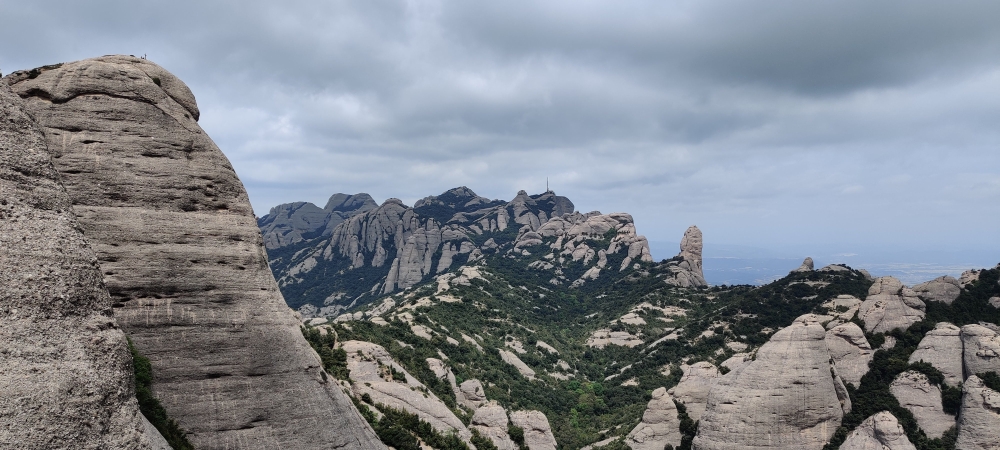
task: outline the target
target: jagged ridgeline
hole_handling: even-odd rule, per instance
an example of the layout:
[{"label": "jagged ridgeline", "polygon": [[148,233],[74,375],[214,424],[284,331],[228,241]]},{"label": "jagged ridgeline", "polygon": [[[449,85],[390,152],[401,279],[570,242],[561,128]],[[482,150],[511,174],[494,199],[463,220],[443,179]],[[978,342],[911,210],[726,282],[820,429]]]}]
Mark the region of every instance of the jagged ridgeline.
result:
[{"label": "jagged ridgeline", "polygon": [[[412,208],[393,198],[376,207],[368,194],[335,194],[324,209],[303,202],[277,206],[258,221],[267,246],[271,268],[289,305],[307,317],[329,316],[403,289],[409,288],[468,263],[484,261],[491,266],[504,266],[545,285],[578,287],[603,283],[653,266],[646,238],[637,234],[630,214],[575,213],[572,201],[551,191],[532,196],[521,190],[511,202],[480,197],[467,187],[461,187],[419,200]],[[672,283],[695,287],[706,283],[701,272],[701,233],[694,227],[685,237],[685,251],[670,261]]]}]

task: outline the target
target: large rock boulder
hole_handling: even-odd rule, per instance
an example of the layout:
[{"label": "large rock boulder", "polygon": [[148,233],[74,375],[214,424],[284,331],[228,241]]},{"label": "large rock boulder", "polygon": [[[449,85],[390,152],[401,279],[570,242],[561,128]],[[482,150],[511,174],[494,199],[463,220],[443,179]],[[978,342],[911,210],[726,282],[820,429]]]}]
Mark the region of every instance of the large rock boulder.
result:
[{"label": "large rock boulder", "polygon": [[678,412],[672,398],[667,392],[665,388],[661,387],[653,391],[652,398],[648,404],[641,421],[626,437],[625,443],[634,450],[662,450],[666,445],[679,446],[682,438],[679,428],[680,422],[677,416]]},{"label": "large rock boulder", "polygon": [[844,443],[840,446],[840,450],[916,450],[915,446],[910,442],[895,416],[885,410],[865,419],[847,438]]},{"label": "large rock boulder", "polygon": [[123,332],[112,316],[111,303],[95,255],[80,231],[80,225],[72,211],[72,203],[50,159],[45,138],[36,122],[25,112],[22,100],[11,92],[7,84],[0,82],[0,287],[0,416],[0,447],[26,449],[78,448],[83,449],[151,449],[150,438],[161,438],[154,428],[147,432],[135,398],[132,361]]},{"label": "large rock boulder", "polygon": [[901,405],[913,414],[919,425],[930,438],[942,437],[943,433],[955,425],[955,417],[944,412],[941,397],[941,389],[937,386],[930,383],[926,375],[915,371],[907,371],[898,375],[890,386],[890,391],[897,399]]},{"label": "large rock boulder", "polygon": [[858,317],[864,322],[866,331],[875,333],[886,332],[895,329],[905,330],[911,325],[923,319],[925,315],[926,306],[917,296],[914,291],[906,287],[897,279],[893,277],[881,277],[876,279],[870,288],[868,295],[860,307]]},{"label": "large rock boulder", "polygon": [[1000,396],[1000,392],[987,388],[979,377],[973,375],[966,380],[963,386],[963,399],[958,421],[958,435],[955,448],[965,450],[977,450],[996,449],[1000,448]]},{"label": "large rock boulder", "polygon": [[474,411],[487,402],[487,399],[485,395],[485,391],[481,382],[476,379],[464,380],[460,385],[456,394],[458,403]]},{"label": "large rock boulder", "polygon": [[684,404],[691,420],[700,420],[705,410],[711,389],[718,381],[721,374],[717,367],[710,363],[702,361],[691,365],[681,364],[682,377],[677,386],[673,387],[669,391],[670,396]]},{"label": "large rock boulder", "polygon": [[478,431],[484,436],[488,438],[496,445],[499,450],[516,450],[518,447],[511,439],[508,433],[509,420],[505,408],[494,402],[490,402],[476,410],[471,420],[470,427]]},{"label": "large rock boulder", "polygon": [[810,257],[806,257],[801,265],[796,269],[792,271],[792,273],[803,272],[812,272],[814,269],[814,260]]},{"label": "large rock boulder", "polygon": [[927,362],[942,372],[945,377],[945,382],[952,386],[960,386],[963,380],[963,345],[961,337],[961,329],[947,322],[941,322],[936,325],[934,329],[928,332],[920,342],[917,349],[910,356],[909,363],[921,361]]},{"label": "large rock boulder", "polygon": [[912,289],[920,298],[926,301],[933,301],[945,303],[950,305],[959,295],[961,291],[960,281],[950,276],[943,276],[930,281],[916,285]]},{"label": "large rock boulder", "polygon": [[826,332],[817,316],[809,314],[797,318],[793,324],[777,332],[758,350],[756,360],[722,377],[712,389],[693,447],[700,450],[728,449],[821,449],[840,425],[844,412],[836,385],[839,381],[831,373],[830,354],[825,343]]},{"label": "large rock boulder", "polygon": [[994,331],[982,325],[971,324],[961,327],[961,337],[964,349],[963,356],[964,372],[967,376],[991,371],[1000,372],[1000,336]]},{"label": "large rock boulder", "polygon": [[852,322],[848,322],[837,326],[827,331],[825,340],[838,373],[845,383],[850,383],[858,388],[861,378],[869,371],[869,364],[873,357],[874,352],[860,327]]},{"label": "large rock boulder", "polygon": [[557,444],[551,429],[548,419],[542,412],[533,410],[528,410],[524,411],[516,411],[510,414],[510,421],[516,426],[522,428],[524,432],[525,444],[530,450],[556,450]]},{"label": "large rock boulder", "polygon": [[244,188],[227,159],[198,125],[199,111],[191,91],[178,78],[147,60],[125,56],[107,56],[29,72],[16,72],[5,78],[41,125],[56,169],[71,196],[72,208],[88,241],[92,244],[112,300],[116,320],[153,364],[153,388],[168,412],[187,432],[197,448],[309,448],[314,447],[383,448],[369,426],[353,407],[347,395],[325,378],[318,357],[301,335],[298,320],[287,307],[268,268],[262,238]]},{"label": "large rock boulder", "polygon": [[704,277],[702,265],[703,237],[702,233],[697,226],[691,226],[685,232],[680,244],[680,252],[674,260],[668,262],[668,268],[674,276],[666,279],[666,283],[681,287],[703,287],[708,285]]}]

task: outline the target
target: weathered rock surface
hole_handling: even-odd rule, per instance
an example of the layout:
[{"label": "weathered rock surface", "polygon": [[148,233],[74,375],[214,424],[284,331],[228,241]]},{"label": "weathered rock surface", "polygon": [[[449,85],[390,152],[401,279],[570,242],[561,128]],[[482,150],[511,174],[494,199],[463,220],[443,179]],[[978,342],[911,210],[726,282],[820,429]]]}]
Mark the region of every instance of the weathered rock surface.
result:
[{"label": "weathered rock surface", "polygon": [[711,389],[718,381],[721,374],[716,366],[703,361],[690,365],[682,364],[681,368],[683,375],[678,385],[670,389],[669,393],[671,397],[685,404],[688,415],[694,420],[700,420],[705,411]]},{"label": "weathered rock surface", "polygon": [[920,342],[917,349],[911,355],[908,362],[912,363],[920,361],[927,362],[942,372],[946,383],[952,386],[961,386],[963,379],[963,346],[960,328],[946,322],[941,322],[936,325],[934,329],[928,332]]},{"label": "weathered rock surface", "polygon": [[506,410],[501,406],[494,402],[490,402],[476,410],[471,420],[470,427],[477,430],[484,436],[488,438],[496,445],[499,450],[516,450],[518,447],[511,439],[508,433],[508,425],[509,421]]},{"label": "weathered rock surface", "polygon": [[341,389],[322,379],[319,358],[300,334],[298,321],[285,304],[268,269],[261,236],[245,190],[224,155],[198,125],[199,110],[189,89],[173,75],[147,60],[123,56],[108,56],[70,63],[36,73],[16,72],[5,78],[42,127],[54,165],[68,191],[84,235],[93,246],[113,302],[115,319],[152,363],[155,375],[153,389],[171,416],[177,419],[197,448],[310,448],[314,447],[383,448]]},{"label": "weathered rock surface", "polygon": [[470,410],[474,411],[487,402],[487,399],[485,395],[485,391],[481,382],[476,379],[470,379],[462,382],[459,386],[459,391],[456,396],[460,405],[467,406]]},{"label": "weathered rock surface", "polygon": [[961,286],[958,280],[950,276],[943,276],[930,281],[916,285],[912,289],[920,298],[926,301],[931,301],[942,302],[950,305],[959,295],[961,291]]},{"label": "weathered rock surface", "polygon": [[608,345],[624,346],[629,347],[634,347],[642,345],[643,341],[637,336],[633,335],[627,331],[612,331],[606,328],[593,331],[586,341],[586,345],[590,347],[602,348]]},{"label": "weathered rock surface", "polygon": [[520,427],[524,430],[525,444],[531,450],[555,450],[557,447],[557,443],[553,434],[547,417],[541,411],[528,410],[524,411],[516,411],[511,413],[510,418],[511,422],[516,426]]},{"label": "weathered rock surface", "polygon": [[791,272],[810,272],[814,270],[814,260],[810,257],[806,257],[800,267]]},{"label": "weathered rock surface", "polygon": [[828,313],[837,319],[831,322],[834,326],[850,321],[855,315],[859,309],[862,302],[860,299],[850,295],[840,295],[821,305],[828,310]]},{"label": "weathered rock surface", "polygon": [[146,429],[135,398],[131,358],[123,333],[112,316],[111,300],[103,284],[95,254],[82,235],[70,199],[50,159],[46,141],[38,124],[25,112],[23,101],[0,81],[0,287],[0,447],[26,449],[78,448],[83,449],[151,449],[150,438],[163,438]]},{"label": "weathered rock surface", "polygon": [[961,337],[964,349],[963,356],[964,372],[966,376],[992,371],[1000,373],[1000,336],[994,331],[982,325],[971,324],[961,327]]},{"label": "weathered rock surface", "polygon": [[503,361],[513,366],[523,377],[530,379],[534,379],[535,375],[535,371],[525,364],[515,353],[504,350],[498,350]]},{"label": "weathered rock surface", "polygon": [[673,279],[667,278],[666,283],[681,287],[706,287],[707,283],[704,278],[702,266],[703,234],[697,226],[691,226],[685,232],[680,245],[680,252],[675,260],[679,258],[679,261],[668,261],[669,268],[674,275]]},{"label": "weathered rock surface", "polygon": [[988,301],[989,304],[995,308],[996,308],[1000,309],[1000,296],[994,296],[996,297],[991,297]]},{"label": "weathered rock surface", "polygon": [[886,411],[882,411],[866,419],[851,433],[840,447],[840,450],[916,450],[915,446],[909,441],[902,427],[894,415]]},{"label": "weathered rock surface", "polygon": [[665,388],[661,387],[653,391],[652,398],[648,404],[641,421],[626,437],[625,443],[634,450],[661,450],[668,444],[675,447],[680,445],[681,439],[681,434],[679,429],[680,421],[677,416],[677,410],[672,398],[667,392]]},{"label": "weathered rock surface", "polygon": [[955,448],[965,450],[983,450],[1000,448],[1000,397],[1000,393],[986,387],[980,378],[974,375],[966,380],[963,386],[963,395],[961,408],[958,421],[958,435]]},{"label": "weathered rock surface", "polygon": [[845,383],[850,383],[858,388],[861,379],[869,370],[868,364],[872,360],[874,352],[864,335],[863,330],[851,321],[837,326],[827,331],[825,340],[838,373]]},{"label": "weathered rock surface", "polygon": [[362,193],[351,195],[339,193],[332,196],[323,209],[309,202],[297,202],[279,205],[272,208],[268,214],[258,219],[257,224],[262,231],[265,247],[269,250],[286,246],[317,237],[329,235],[335,227],[350,217],[373,209],[378,206],[368,194]]},{"label": "weathered rock surface", "polygon": [[[418,416],[440,432],[444,433],[455,432],[466,441],[471,435],[465,426],[443,402],[432,393],[425,392],[426,387],[399,365],[384,348],[376,344],[362,341],[346,341],[342,344],[347,356],[347,367],[350,372],[353,393],[359,398],[365,394],[369,394],[375,403],[381,403],[393,408],[402,409]],[[405,381],[392,379],[392,370],[403,373]]]},{"label": "weathered rock surface", "polygon": [[814,315],[806,315],[796,319],[792,325],[777,332],[757,352],[756,360],[720,378],[711,391],[705,413],[702,417],[694,444],[695,449],[821,449],[840,424],[844,413],[835,386],[837,381],[831,374],[830,355],[825,343],[826,331]]},{"label": "weathered rock surface", "polygon": [[886,332],[895,329],[906,329],[911,325],[923,319],[926,309],[925,304],[919,299],[914,291],[906,287],[897,279],[893,277],[880,277],[874,281],[874,284],[870,287],[868,295],[860,307],[858,317],[864,322],[866,331],[875,333]]},{"label": "weathered rock surface", "polygon": [[900,373],[890,385],[890,391],[897,399],[901,405],[913,414],[919,425],[930,438],[937,438],[942,436],[944,432],[955,425],[955,416],[944,413],[941,398],[941,390],[938,386],[931,384],[924,374],[914,371]]}]

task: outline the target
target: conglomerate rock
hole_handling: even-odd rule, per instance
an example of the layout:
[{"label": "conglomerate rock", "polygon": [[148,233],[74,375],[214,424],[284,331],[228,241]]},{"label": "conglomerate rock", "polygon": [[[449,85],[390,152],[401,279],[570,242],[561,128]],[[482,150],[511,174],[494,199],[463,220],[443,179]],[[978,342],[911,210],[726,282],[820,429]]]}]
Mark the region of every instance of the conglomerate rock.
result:
[{"label": "conglomerate rock", "polygon": [[898,375],[890,386],[890,390],[894,397],[899,401],[900,405],[910,411],[916,419],[921,429],[931,438],[941,437],[943,433],[955,425],[955,417],[944,412],[941,397],[941,389],[937,386],[930,383],[926,375],[915,371],[907,371]]},{"label": "conglomerate rock", "polygon": [[874,352],[860,327],[851,321],[837,326],[827,331],[825,340],[837,370],[845,383],[850,383],[858,388],[861,378],[869,371],[869,362],[873,359]]},{"label": "conglomerate rock", "polygon": [[1000,448],[1000,397],[1000,393],[986,387],[980,378],[974,375],[965,380],[963,387],[963,398],[958,420],[958,435],[955,448],[965,450],[983,450]]},{"label": "conglomerate rock", "polygon": [[678,412],[672,398],[662,386],[653,391],[652,398],[648,404],[641,421],[626,437],[625,443],[634,450],[661,450],[668,444],[676,447],[680,445],[682,436],[679,429],[680,421],[677,416]]},{"label": "conglomerate rock", "polygon": [[488,438],[496,445],[499,450],[516,450],[517,446],[511,439],[508,433],[508,427],[509,421],[506,410],[501,406],[494,402],[489,402],[476,410],[470,422],[470,427],[478,431],[484,436]]},{"label": "conglomerate rock", "polygon": [[984,326],[976,324],[971,324],[961,327],[961,337],[964,349],[963,356],[964,374],[968,376],[992,371],[1000,373],[1000,334]]},{"label": "conglomerate rock", "polygon": [[916,450],[916,448],[909,440],[895,416],[885,410],[867,418],[851,433],[840,447],[840,450]]},{"label": "conglomerate rock", "polygon": [[960,281],[950,276],[943,276],[930,281],[916,285],[912,289],[919,297],[926,301],[933,301],[945,303],[950,305],[959,295],[961,291]]},{"label": "conglomerate rock", "polygon": [[680,246],[680,252],[677,258],[680,261],[670,261],[670,269],[674,276],[672,279],[666,279],[667,283],[681,287],[702,287],[707,286],[702,267],[703,236],[701,230],[696,226],[691,226],[684,233]]},{"label": "conglomerate rock", "polygon": [[809,314],[797,318],[792,325],[777,332],[757,352],[756,360],[721,377],[712,389],[693,446],[697,450],[776,449],[821,449],[839,426],[844,413],[830,365],[830,354],[825,343],[826,331],[816,316]]},{"label": "conglomerate rock", "polygon": [[960,328],[947,322],[939,322],[934,329],[928,332],[920,342],[917,348],[911,355],[908,362],[912,363],[920,361],[927,362],[942,372],[945,378],[945,383],[952,386],[961,386],[963,379],[963,346]]},{"label": "conglomerate rock", "polygon": [[702,361],[691,365],[681,364],[682,377],[678,384],[669,390],[670,396],[684,404],[691,419],[696,421],[700,419],[705,411],[711,389],[718,382],[721,375],[717,367],[708,362]]},{"label": "conglomerate rock", "polygon": [[890,276],[877,278],[869,290],[868,295],[861,305],[857,316],[865,323],[865,331],[875,333],[886,332],[896,329],[906,330],[910,325],[924,319],[926,308],[925,304],[919,299],[914,291],[906,287],[896,278]]},{"label": "conglomerate rock", "polygon": [[154,428],[147,431],[135,397],[131,358],[124,335],[112,315],[111,300],[104,285],[95,254],[82,235],[69,198],[50,159],[44,134],[25,109],[22,100],[12,93],[6,83],[0,82],[0,447],[24,449],[151,449],[151,438],[162,439]]},{"label": "conglomerate rock", "polygon": [[262,232],[265,247],[269,250],[291,245],[313,237],[329,235],[335,227],[350,217],[373,209],[378,206],[368,194],[362,193],[351,195],[339,193],[331,196],[326,206],[322,209],[310,202],[297,202],[279,205],[272,208],[267,214],[256,221]]},{"label": "conglomerate rock", "polygon": [[556,450],[557,443],[551,429],[548,419],[542,412],[533,410],[526,410],[522,411],[515,411],[510,414],[510,422],[524,430],[525,445],[531,450]]},{"label": "conglomerate rock", "polygon": [[29,72],[16,72],[5,78],[41,125],[54,164],[70,196],[72,208],[88,241],[92,244],[113,302],[115,319],[153,365],[155,394],[197,448],[310,448],[314,447],[383,448],[372,431],[347,396],[324,376],[318,357],[300,333],[298,320],[287,307],[268,268],[262,238],[245,191],[228,160],[198,125],[199,111],[191,91],[175,76],[147,60],[125,56],[107,56]]}]

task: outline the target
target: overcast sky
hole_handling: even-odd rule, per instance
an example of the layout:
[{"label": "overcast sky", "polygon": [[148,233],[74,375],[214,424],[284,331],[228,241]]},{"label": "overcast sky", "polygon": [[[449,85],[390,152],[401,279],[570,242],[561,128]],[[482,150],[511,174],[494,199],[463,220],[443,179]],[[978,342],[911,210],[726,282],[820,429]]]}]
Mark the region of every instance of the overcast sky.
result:
[{"label": "overcast sky", "polygon": [[462,184],[487,197],[509,199],[520,189],[540,194],[548,177],[553,190],[572,199],[579,210],[633,213],[639,231],[653,241],[678,241],[686,226],[698,224],[707,242],[782,249],[792,254],[851,252],[890,247],[928,252],[967,251],[985,261],[1000,262],[1000,2],[992,1],[546,1],[202,1],[0,1],[0,72],[114,53],[144,55],[184,79],[198,98],[202,125],[232,161],[259,216],[276,204],[306,199],[322,206],[333,192],[368,192],[379,201],[396,196],[408,203]]}]

